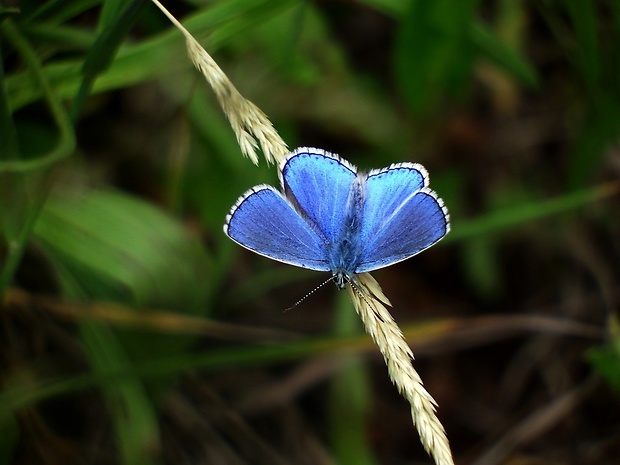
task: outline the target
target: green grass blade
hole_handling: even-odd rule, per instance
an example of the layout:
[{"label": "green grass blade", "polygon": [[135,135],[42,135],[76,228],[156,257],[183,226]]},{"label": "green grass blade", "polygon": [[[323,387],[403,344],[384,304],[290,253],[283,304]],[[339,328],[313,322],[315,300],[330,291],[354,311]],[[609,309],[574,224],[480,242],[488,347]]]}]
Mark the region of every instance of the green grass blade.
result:
[{"label": "green grass blade", "polygon": [[505,44],[504,42],[490,32],[486,27],[479,23],[472,23],[469,29],[469,36],[471,41],[477,48],[481,56],[485,57],[491,62],[521,83],[530,88],[536,88],[539,82],[537,73],[527,60],[519,52]]},{"label": "green grass blade", "polygon": [[609,384],[611,386],[620,394],[620,340],[618,337],[616,340],[605,346],[590,349],[587,353],[587,360]]},{"label": "green grass blade", "polygon": [[524,223],[571,211],[601,200],[618,192],[620,185],[616,184],[608,184],[593,188],[576,191],[547,200],[541,200],[519,205],[511,208],[507,207],[472,220],[464,221],[455,224],[453,229],[441,243],[447,243],[474,238],[480,238],[486,235],[494,234],[507,229],[512,228]]},{"label": "green grass blade", "polygon": [[[187,56],[184,39],[177,29],[171,29],[155,37],[135,45],[129,44],[122,45],[114,61],[105,73],[101,74],[93,85],[92,92],[96,93],[132,85],[183,69],[191,69],[192,65]],[[245,1],[236,0],[217,4],[213,7],[198,11],[195,15],[183,20],[184,26],[198,38],[216,36],[218,40],[209,40],[208,47],[209,52],[216,50],[224,43],[238,36],[243,31],[233,27],[228,23],[243,22],[245,28],[261,24],[266,18],[279,13],[294,4],[294,0],[259,0],[249,3]],[[59,98],[72,98],[77,93],[82,80],[80,72],[82,60],[74,60],[53,62],[43,68],[43,73],[54,88]],[[41,98],[42,94],[37,86],[23,86],[26,75],[22,73],[14,73],[7,81],[7,88],[10,98],[11,109],[14,111]]]},{"label": "green grass blade", "polygon": [[132,8],[131,4],[136,4],[136,0],[130,0],[129,3],[125,0],[105,0],[101,8],[100,13],[99,22],[97,28],[98,32],[101,33],[105,31],[109,26],[116,22],[123,14],[123,7]]},{"label": "green grass blade", "polygon": [[14,415],[4,416],[0,415],[0,464],[10,464],[15,463],[13,454],[18,442],[20,435],[19,423],[18,422]]},{"label": "green grass blade", "polygon": [[599,45],[597,26],[596,2],[592,2],[579,0],[566,0],[565,4],[573,25],[575,29],[577,49],[577,58],[588,88],[595,100],[598,100],[598,92],[600,88],[602,60],[600,44]]},{"label": "green grass blade", "polygon": [[23,23],[48,22],[54,24],[61,24],[88,10],[101,4],[103,0],[83,0],[67,2],[66,0],[48,0],[21,21]]},{"label": "green grass blade", "polygon": [[0,6],[0,23],[1,25],[3,21],[12,16],[18,15],[21,11],[17,8]]},{"label": "green grass blade", "polygon": [[[113,419],[124,465],[148,465],[153,463],[151,457],[153,452],[157,450],[159,443],[159,429],[155,408],[152,403],[141,380],[134,376],[127,376],[112,382],[104,382],[101,386]],[[113,371],[123,371],[130,374],[133,370],[133,366],[125,354],[121,345],[109,328],[84,321],[81,326],[82,340],[85,346],[95,374]]]},{"label": "green grass blade", "polygon": [[609,148],[617,139],[620,128],[620,95],[609,97],[600,101],[597,106],[592,106],[586,110],[582,123],[577,130],[576,139],[573,145],[568,168],[568,186],[573,189],[586,186],[590,183],[594,174],[600,169]]},{"label": "green grass blade", "polygon": [[[20,228],[16,236],[12,237],[12,230],[18,229],[12,225],[7,228],[5,224],[2,224],[3,232],[7,235],[8,243],[8,248],[0,273],[0,299],[2,299],[6,290],[12,281],[16,271],[20,263],[45,199],[45,192],[39,192],[36,201],[27,209],[25,222]],[[6,218],[2,217],[2,223],[8,222],[17,222],[20,218]],[[6,213],[2,212],[3,216]]]},{"label": "green grass blade", "polygon": [[437,0],[432,2],[418,1],[409,2],[410,9],[402,19],[397,37],[394,61],[397,81],[403,95],[414,113],[420,114],[436,104],[447,94],[460,95],[472,68],[474,55],[474,48],[469,36],[469,31],[477,0],[465,0],[458,2],[447,0]]},{"label": "green grass blade", "polygon": [[20,54],[40,89],[49,109],[53,119],[59,130],[59,140],[55,147],[47,153],[37,158],[30,160],[0,161],[0,172],[23,172],[45,168],[67,157],[73,153],[76,143],[74,131],[69,119],[60,102],[59,97],[52,88],[42,69],[41,62],[23,36],[11,21],[6,21],[0,26],[0,30],[9,40]]},{"label": "green grass blade", "polygon": [[22,28],[23,33],[33,42],[45,43],[47,46],[55,48],[58,52],[84,52],[90,49],[95,41],[95,37],[92,32],[84,29],[71,26],[44,24],[38,24],[27,25]]},{"label": "green grass blade", "polygon": [[[92,89],[95,79],[109,67],[125,37],[138,18],[146,2],[142,0],[133,0],[127,3],[118,16],[110,17],[115,13],[113,8],[103,8],[107,15],[102,14],[101,22],[103,30],[86,56],[82,70],[83,79],[70,111],[71,119],[76,121]],[[112,3],[106,1],[106,6]]]},{"label": "green grass blade", "polygon": [[[17,157],[17,139],[16,132],[12,116],[9,107],[7,91],[5,83],[4,65],[2,60],[0,63],[0,142],[0,160],[9,160]],[[2,42],[0,42],[0,56],[2,56]]]}]

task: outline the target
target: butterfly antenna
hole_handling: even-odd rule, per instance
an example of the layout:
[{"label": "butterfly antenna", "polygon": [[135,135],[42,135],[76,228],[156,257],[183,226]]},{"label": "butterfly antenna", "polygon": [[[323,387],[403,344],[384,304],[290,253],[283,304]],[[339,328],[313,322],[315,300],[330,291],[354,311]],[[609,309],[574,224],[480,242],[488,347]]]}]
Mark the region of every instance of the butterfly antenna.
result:
[{"label": "butterfly antenna", "polygon": [[364,300],[369,307],[374,310],[374,307],[364,294],[360,289],[353,281],[353,280],[347,278],[348,283],[356,294],[363,300]]},{"label": "butterfly antenna", "polygon": [[289,312],[287,311],[291,310],[296,307],[311,295],[317,291],[319,289],[329,282],[334,280],[336,276],[332,276],[309,292],[303,297],[294,304],[291,306],[285,309],[284,312]]}]

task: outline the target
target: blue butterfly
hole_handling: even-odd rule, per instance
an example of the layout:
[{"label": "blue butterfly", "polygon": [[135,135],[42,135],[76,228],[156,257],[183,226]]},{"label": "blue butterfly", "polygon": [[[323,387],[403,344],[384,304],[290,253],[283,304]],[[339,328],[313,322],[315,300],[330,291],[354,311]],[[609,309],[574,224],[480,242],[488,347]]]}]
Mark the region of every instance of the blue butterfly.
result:
[{"label": "blue butterfly", "polygon": [[450,231],[449,214],[442,200],[428,187],[429,179],[424,166],[412,163],[398,163],[382,169],[361,173],[353,165],[336,155],[319,149],[303,147],[291,152],[280,164],[280,179],[283,193],[268,185],[259,185],[252,188],[239,198],[227,216],[224,231],[234,242],[256,253],[281,262],[317,271],[330,271],[337,286],[342,289],[360,273],[373,271],[405,260],[432,246]]}]

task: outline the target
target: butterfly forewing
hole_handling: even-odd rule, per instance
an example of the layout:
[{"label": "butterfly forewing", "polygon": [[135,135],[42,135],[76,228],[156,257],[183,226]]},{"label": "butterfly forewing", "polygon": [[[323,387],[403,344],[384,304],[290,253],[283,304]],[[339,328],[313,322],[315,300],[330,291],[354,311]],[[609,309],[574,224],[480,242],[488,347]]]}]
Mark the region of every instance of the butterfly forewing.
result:
[{"label": "butterfly forewing", "polygon": [[286,199],[275,188],[265,185],[254,187],[241,197],[228,215],[224,230],[229,237],[244,247],[257,253],[278,261],[313,270],[324,271],[330,270],[323,241],[300,216]]},{"label": "butterfly forewing", "polygon": [[[362,230],[359,237],[360,251],[356,273],[367,272],[396,263],[411,257],[431,246],[449,232],[449,216],[442,202],[433,191],[425,187],[415,189],[419,185],[415,181],[409,184],[414,189],[406,196],[406,189],[395,189],[391,182],[406,177],[403,173],[392,173],[388,170],[386,176],[368,177],[365,204],[362,223]],[[380,210],[379,205],[387,205],[390,207]],[[396,197],[400,202],[394,201]]]},{"label": "butterfly forewing", "polygon": [[286,160],[281,167],[281,179],[286,196],[295,204],[297,209],[315,231],[324,239],[327,246],[337,243],[342,238],[349,207],[352,186],[356,176],[355,168],[335,155],[318,149],[303,148],[295,150]]}]

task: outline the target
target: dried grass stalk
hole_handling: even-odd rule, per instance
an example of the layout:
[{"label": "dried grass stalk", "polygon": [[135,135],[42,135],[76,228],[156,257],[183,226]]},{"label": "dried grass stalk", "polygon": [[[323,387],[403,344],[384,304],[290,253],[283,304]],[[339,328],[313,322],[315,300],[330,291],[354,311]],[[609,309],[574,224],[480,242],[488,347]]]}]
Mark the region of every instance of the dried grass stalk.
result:
[{"label": "dried grass stalk", "polygon": [[414,356],[401,331],[384,304],[391,305],[376,280],[368,273],[358,274],[355,284],[347,286],[347,290],[354,304],[356,311],[360,316],[367,331],[379,348],[387,365],[390,378],[400,392],[410,403],[413,421],[425,449],[434,458],[436,465],[453,465],[454,463],[445,430],[437,417],[435,409],[437,404],[424,387],[421,379],[412,364]]},{"label": "dried grass stalk", "polygon": [[259,144],[267,162],[277,164],[288,152],[288,147],[279,135],[266,115],[254,104],[242,96],[215,61],[174,16],[172,16],[158,0],[152,0],[179,30],[184,34],[189,57],[197,68],[204,76],[212,88],[235,134],[242,153],[258,165],[258,157],[256,150]]}]

